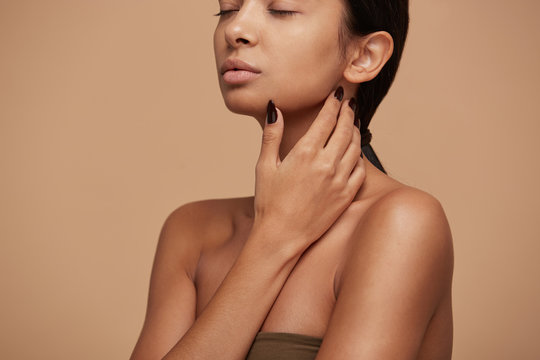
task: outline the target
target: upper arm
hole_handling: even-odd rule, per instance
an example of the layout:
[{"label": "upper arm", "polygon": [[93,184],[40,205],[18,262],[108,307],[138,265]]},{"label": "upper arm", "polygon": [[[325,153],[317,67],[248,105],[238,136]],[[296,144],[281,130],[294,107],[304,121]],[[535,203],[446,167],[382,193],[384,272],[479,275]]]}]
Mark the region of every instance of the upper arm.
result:
[{"label": "upper arm", "polygon": [[138,340],[130,359],[161,359],[189,329],[195,320],[196,310],[196,291],[193,280],[193,269],[195,269],[200,251],[199,239],[194,235],[194,229],[197,224],[197,203],[187,203],[178,208],[169,215],[162,226],[155,254],[152,268],[146,314],[144,324]]},{"label": "upper arm", "polygon": [[451,285],[453,266],[453,250],[450,229],[443,209],[438,200],[428,194],[415,189],[404,189],[390,194],[380,200],[368,211],[359,225],[344,267],[341,284],[333,314],[316,359],[415,359],[428,324],[443,296],[447,295]]}]

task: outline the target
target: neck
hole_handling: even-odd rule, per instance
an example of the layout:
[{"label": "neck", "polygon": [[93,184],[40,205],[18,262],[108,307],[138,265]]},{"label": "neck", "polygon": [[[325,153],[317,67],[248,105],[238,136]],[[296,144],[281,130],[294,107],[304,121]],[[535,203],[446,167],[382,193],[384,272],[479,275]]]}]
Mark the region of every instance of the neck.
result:
[{"label": "neck", "polygon": [[[323,104],[322,103],[310,108],[303,108],[301,112],[286,112],[282,111],[284,119],[284,126],[282,138],[279,151],[280,159],[283,160],[298,141],[302,137],[305,135],[314,120],[317,116]],[[265,125],[265,117],[257,117],[257,120],[261,126],[263,129]]]},{"label": "neck", "polygon": [[[305,135],[314,119],[316,118],[323,104],[322,103],[315,107],[310,109],[302,109],[302,113],[283,113],[284,121],[284,128],[279,152],[282,162],[301,137]],[[364,182],[352,201],[357,201],[371,196],[377,193],[380,186],[385,182],[393,180],[377,168],[364,155],[364,160],[366,173],[366,177]],[[263,129],[264,128],[266,117],[257,117],[257,120]]]},{"label": "neck", "polygon": [[[284,127],[282,139],[279,152],[281,161],[285,158],[289,152],[295,145],[301,137],[305,135],[312,123],[318,115],[326,100],[324,99],[310,107],[303,107],[299,110],[291,111],[286,111],[280,108],[284,118]],[[334,89],[341,85],[344,90],[344,101],[348,101],[348,99],[356,94],[359,85],[343,81],[335,83]],[[257,116],[256,118],[262,128],[264,128],[266,119],[266,113]],[[275,104],[279,109],[279,102]]]}]

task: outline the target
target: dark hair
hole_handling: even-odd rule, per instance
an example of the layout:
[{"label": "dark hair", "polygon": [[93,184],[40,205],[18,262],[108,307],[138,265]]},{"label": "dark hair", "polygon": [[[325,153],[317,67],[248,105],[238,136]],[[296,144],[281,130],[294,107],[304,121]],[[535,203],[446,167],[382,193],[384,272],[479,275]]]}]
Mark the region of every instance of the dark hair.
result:
[{"label": "dark hair", "polygon": [[[394,43],[393,54],[376,77],[368,82],[360,83],[356,94],[357,106],[356,116],[360,121],[360,131],[364,139],[370,138],[368,127],[377,108],[386,95],[395,78],[403,51],[408,30],[409,18],[409,0],[344,0],[345,9],[339,36],[342,52],[342,56],[346,48],[345,43],[353,36],[363,36],[378,31],[386,31],[392,36]],[[370,144],[362,145],[362,150],[365,155],[377,168],[386,173]]]}]

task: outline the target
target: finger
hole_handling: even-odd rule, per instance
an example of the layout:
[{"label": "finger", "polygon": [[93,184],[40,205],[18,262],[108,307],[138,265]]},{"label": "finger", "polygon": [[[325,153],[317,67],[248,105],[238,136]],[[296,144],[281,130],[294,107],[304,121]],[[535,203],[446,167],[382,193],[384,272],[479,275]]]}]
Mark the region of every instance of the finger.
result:
[{"label": "finger", "polygon": [[[267,114],[262,136],[262,143],[258,163],[275,167],[280,165],[281,161],[279,154],[279,150],[283,134],[283,116],[280,110],[276,108],[272,100],[270,100],[267,107]],[[273,121],[273,123],[268,123]]]},{"label": "finger", "polygon": [[347,188],[350,192],[352,199],[356,195],[358,191],[364,182],[366,177],[365,162],[363,158],[359,157],[357,162],[350,175],[347,184]]},{"label": "finger", "polygon": [[361,138],[359,129],[355,126],[353,126],[353,134],[348,146],[343,156],[340,160],[338,167],[338,172],[344,176],[349,177],[357,162],[360,157],[361,151]]},{"label": "finger", "polygon": [[348,101],[344,101],[342,104],[338,121],[335,129],[329,140],[325,150],[336,158],[340,159],[349,146],[353,135],[355,111],[356,105],[356,100],[352,98]]},{"label": "finger", "polygon": [[306,133],[302,138],[302,141],[307,143],[317,148],[323,148],[326,143],[329,136],[336,125],[339,111],[343,97],[343,89],[340,85],[335,91],[328,96],[322,108]]}]

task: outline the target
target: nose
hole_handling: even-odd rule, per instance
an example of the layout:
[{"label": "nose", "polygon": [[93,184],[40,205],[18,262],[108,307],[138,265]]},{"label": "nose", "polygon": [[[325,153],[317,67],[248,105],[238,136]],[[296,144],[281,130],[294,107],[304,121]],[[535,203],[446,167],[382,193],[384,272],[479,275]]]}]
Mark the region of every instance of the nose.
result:
[{"label": "nose", "polygon": [[251,13],[245,8],[238,11],[225,27],[225,38],[230,47],[237,48],[244,46],[253,46],[257,44],[259,36],[256,24],[257,21],[252,10]]}]

